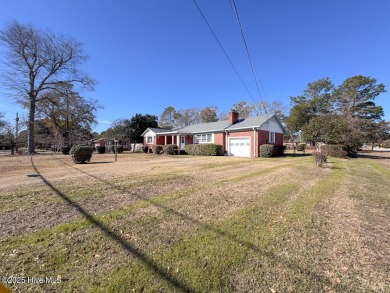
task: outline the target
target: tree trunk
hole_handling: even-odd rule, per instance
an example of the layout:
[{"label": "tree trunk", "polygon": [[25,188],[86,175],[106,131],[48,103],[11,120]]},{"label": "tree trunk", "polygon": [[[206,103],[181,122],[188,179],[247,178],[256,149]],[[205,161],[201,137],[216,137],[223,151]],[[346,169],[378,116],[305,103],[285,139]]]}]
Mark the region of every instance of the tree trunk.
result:
[{"label": "tree trunk", "polygon": [[35,109],[36,105],[35,100],[34,98],[30,98],[29,120],[28,123],[28,154],[33,154],[35,150],[34,130],[35,129],[34,125],[35,117]]}]

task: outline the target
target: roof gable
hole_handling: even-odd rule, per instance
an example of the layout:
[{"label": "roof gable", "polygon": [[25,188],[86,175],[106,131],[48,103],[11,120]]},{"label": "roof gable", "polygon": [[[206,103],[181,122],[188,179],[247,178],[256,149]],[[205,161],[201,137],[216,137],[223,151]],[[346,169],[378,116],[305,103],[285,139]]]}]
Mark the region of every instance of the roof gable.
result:
[{"label": "roof gable", "polygon": [[275,114],[271,115],[264,115],[245,118],[247,119],[240,120],[234,124],[226,128],[226,131],[234,131],[238,130],[249,129],[258,128],[265,124],[268,121],[273,121],[279,126],[282,133],[285,132],[283,125],[280,122],[277,118]]},{"label": "roof gable", "polygon": [[154,133],[155,134],[161,133],[163,132],[167,132],[167,130],[166,129],[154,128],[147,128],[141,135],[141,136],[145,136],[149,131]]}]

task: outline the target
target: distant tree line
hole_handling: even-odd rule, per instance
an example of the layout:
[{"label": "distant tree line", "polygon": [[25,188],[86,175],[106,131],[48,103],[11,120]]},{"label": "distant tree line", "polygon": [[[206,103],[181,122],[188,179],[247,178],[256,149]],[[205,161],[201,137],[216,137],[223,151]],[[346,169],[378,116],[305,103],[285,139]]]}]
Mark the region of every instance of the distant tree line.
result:
[{"label": "distant tree line", "polygon": [[[167,106],[160,116],[159,123],[159,127],[170,129],[176,127],[183,127],[194,124],[214,122],[221,120],[227,120],[227,113],[220,112],[216,106],[208,106],[201,109],[197,108],[193,108],[176,110],[173,106]],[[266,114],[276,114],[281,120],[285,120],[287,108],[280,103],[275,101],[271,103],[266,102],[252,103],[243,100],[231,106],[231,109],[239,113],[239,118],[247,118],[251,116],[256,116]]]},{"label": "distant tree line", "polygon": [[307,142],[322,142],[328,144],[341,144],[346,146],[351,150],[360,147],[363,143],[368,142],[374,143],[389,139],[390,135],[390,130],[389,123],[383,119],[384,115],[383,108],[375,104],[374,100],[380,94],[385,92],[385,86],[373,78],[360,75],[357,75],[346,79],[343,83],[338,86],[334,85],[329,78],[323,78],[315,82],[309,83],[301,96],[290,97],[292,106],[288,117],[285,122],[290,133],[295,133],[301,131],[303,140]]}]

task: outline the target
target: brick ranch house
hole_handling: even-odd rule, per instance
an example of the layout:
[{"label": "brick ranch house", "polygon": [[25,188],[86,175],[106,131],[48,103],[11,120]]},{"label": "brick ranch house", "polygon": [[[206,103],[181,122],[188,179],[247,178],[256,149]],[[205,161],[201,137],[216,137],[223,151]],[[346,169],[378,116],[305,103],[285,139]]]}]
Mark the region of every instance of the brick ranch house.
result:
[{"label": "brick ranch house", "polygon": [[265,115],[240,119],[237,112],[229,112],[229,116],[228,120],[187,126],[182,128],[169,130],[156,128],[147,128],[142,135],[144,138],[144,145],[151,149],[152,145],[159,145],[174,144],[178,145],[179,149],[184,150],[185,145],[190,144],[212,143],[222,145],[224,151],[228,156],[251,157],[259,157],[259,146],[263,144],[273,144],[276,146],[283,146],[283,138],[284,128],[275,115]]}]

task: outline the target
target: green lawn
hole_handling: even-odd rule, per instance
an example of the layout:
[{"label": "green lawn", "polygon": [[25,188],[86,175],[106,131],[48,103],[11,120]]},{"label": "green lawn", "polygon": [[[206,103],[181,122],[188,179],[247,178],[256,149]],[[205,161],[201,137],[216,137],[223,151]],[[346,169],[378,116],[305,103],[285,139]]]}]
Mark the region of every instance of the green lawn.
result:
[{"label": "green lawn", "polygon": [[[15,180],[20,183],[0,189],[0,223],[6,227],[0,237],[0,277],[19,276],[23,283],[5,285],[12,290],[39,292],[308,292],[382,292],[390,291],[390,225],[388,220],[390,215],[390,158],[330,159],[324,168],[317,168],[310,156],[304,156],[263,159],[249,159],[222,157],[159,156],[143,154],[122,154],[116,164],[108,155],[94,155],[91,161],[97,164],[73,165],[67,156],[40,156],[19,158],[20,173],[16,170],[3,176],[3,182]],[[32,277],[51,277],[62,282],[34,284],[26,282]],[[10,158],[0,158],[6,165]],[[27,178],[25,174],[34,174],[38,176]]]}]

